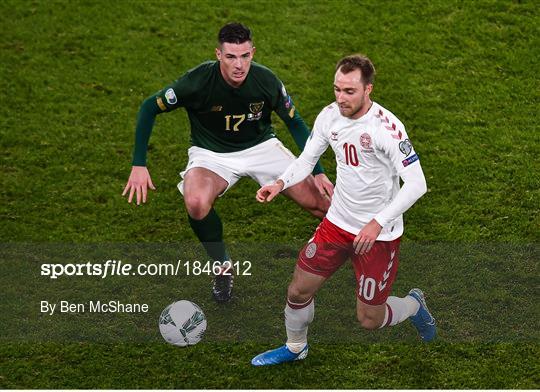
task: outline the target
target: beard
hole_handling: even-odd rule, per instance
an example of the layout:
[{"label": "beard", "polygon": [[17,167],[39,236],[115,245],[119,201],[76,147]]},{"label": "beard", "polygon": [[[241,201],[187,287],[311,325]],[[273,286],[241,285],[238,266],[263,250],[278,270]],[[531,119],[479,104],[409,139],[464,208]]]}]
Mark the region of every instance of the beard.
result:
[{"label": "beard", "polygon": [[369,110],[372,104],[371,100],[363,94],[356,102],[348,102],[343,108],[338,102],[338,107],[341,115],[345,117],[353,119],[360,118],[361,116],[356,117],[360,112],[364,112],[362,116],[366,114]]},{"label": "beard", "polygon": [[349,118],[353,117],[359,112],[363,109],[364,106],[366,101],[364,97],[362,97],[362,100],[356,105],[348,105],[344,107],[340,106],[339,104],[339,108],[341,115],[342,115]]}]

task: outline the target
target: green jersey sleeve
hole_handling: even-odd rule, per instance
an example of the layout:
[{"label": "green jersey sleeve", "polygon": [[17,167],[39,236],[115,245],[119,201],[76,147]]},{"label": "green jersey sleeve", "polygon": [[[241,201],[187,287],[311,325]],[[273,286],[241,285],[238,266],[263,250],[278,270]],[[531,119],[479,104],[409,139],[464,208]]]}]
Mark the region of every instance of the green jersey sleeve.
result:
[{"label": "green jersey sleeve", "polygon": [[146,99],[140,107],[138,115],[135,136],[135,144],[133,155],[132,165],[137,166],[146,166],[146,161],[148,145],[154,124],[156,115],[165,112],[169,112],[180,107],[192,108],[198,105],[200,100],[197,93],[201,91],[201,87],[207,78],[206,76],[211,69],[212,62],[207,62],[202,64],[197,67],[190,70],[172,84],[164,88]]},{"label": "green jersey sleeve", "polygon": [[132,166],[146,166],[146,159],[149,140],[154,124],[155,118],[160,112],[161,108],[159,107],[157,102],[158,94],[154,94],[143,101],[140,107],[137,118],[137,123],[135,133],[135,144],[133,152]]},{"label": "green jersey sleeve", "polygon": [[180,78],[170,85],[162,89],[157,95],[157,104],[164,113],[180,107],[184,107],[188,109],[197,109],[201,103],[201,91],[204,91],[205,87],[208,82],[214,62],[208,61],[188,71]]}]

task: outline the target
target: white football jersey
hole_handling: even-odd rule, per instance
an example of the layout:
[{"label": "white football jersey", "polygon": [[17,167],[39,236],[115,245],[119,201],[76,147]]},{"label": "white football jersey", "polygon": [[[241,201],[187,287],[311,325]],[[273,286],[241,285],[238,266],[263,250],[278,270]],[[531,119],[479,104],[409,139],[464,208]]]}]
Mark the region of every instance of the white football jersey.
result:
[{"label": "white football jersey", "polygon": [[[425,190],[418,195],[413,195],[413,201],[404,201],[399,208],[387,208],[395,198],[400,189],[399,177],[411,169],[421,171],[415,175],[425,182],[418,158],[409,140],[403,124],[396,116],[375,102],[364,116],[356,120],[345,117],[340,114],[338,106],[335,102],[323,109],[317,118],[311,135],[301,156],[298,161],[304,165],[312,166],[330,145],[335,153],[337,165],[337,179],[331,205],[326,218],[342,229],[355,235],[374,217],[383,228],[377,240],[388,241],[401,237],[403,230],[403,211],[410,207]],[[285,183],[285,187],[290,186],[299,179],[291,171],[298,171],[298,165],[296,170],[288,170],[281,178]]]}]

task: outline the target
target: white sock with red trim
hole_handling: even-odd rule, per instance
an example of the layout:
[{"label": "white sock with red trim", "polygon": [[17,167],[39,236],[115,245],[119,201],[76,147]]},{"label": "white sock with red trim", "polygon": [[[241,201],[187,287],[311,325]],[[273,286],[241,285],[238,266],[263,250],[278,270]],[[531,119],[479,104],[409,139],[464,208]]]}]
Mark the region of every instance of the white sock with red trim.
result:
[{"label": "white sock with red trim", "polygon": [[393,326],[402,322],[418,312],[420,304],[412,297],[407,295],[406,297],[402,298],[391,296],[388,297],[386,303],[385,317],[383,322],[380,328],[388,326]]},{"label": "white sock with red trim", "polygon": [[287,304],[285,308],[285,323],[287,334],[287,342],[286,344],[289,350],[294,353],[300,353],[307,343],[307,333],[309,324],[313,321],[314,315],[314,300],[312,298],[304,303],[298,304],[287,300]]}]

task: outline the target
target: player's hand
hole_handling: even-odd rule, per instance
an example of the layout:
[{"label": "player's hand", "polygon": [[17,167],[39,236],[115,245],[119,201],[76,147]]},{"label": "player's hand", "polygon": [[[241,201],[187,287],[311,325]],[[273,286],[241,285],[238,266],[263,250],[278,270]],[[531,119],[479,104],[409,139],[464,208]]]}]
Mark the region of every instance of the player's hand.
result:
[{"label": "player's hand", "polygon": [[382,229],[378,222],[373,218],[368,224],[366,224],[355,238],[353,242],[353,246],[355,250],[355,254],[359,254],[362,255],[368,253],[371,249],[379,235]]},{"label": "player's hand", "polygon": [[327,197],[330,199],[332,198],[334,191],[334,186],[332,183],[324,173],[320,173],[314,176],[315,183],[319,191],[323,197]]},{"label": "player's hand", "polygon": [[266,185],[260,188],[257,192],[256,197],[257,201],[262,203],[269,202],[273,199],[283,190],[284,184],[282,180],[278,180],[277,182],[271,185]]},{"label": "player's hand", "polygon": [[131,173],[125,188],[121,196],[125,196],[129,190],[128,202],[131,203],[133,199],[134,194],[136,194],[136,202],[139,206],[141,202],[146,203],[147,195],[147,191],[148,187],[153,190],[156,189],[152,182],[148,169],[144,166],[133,166],[131,172]]}]

